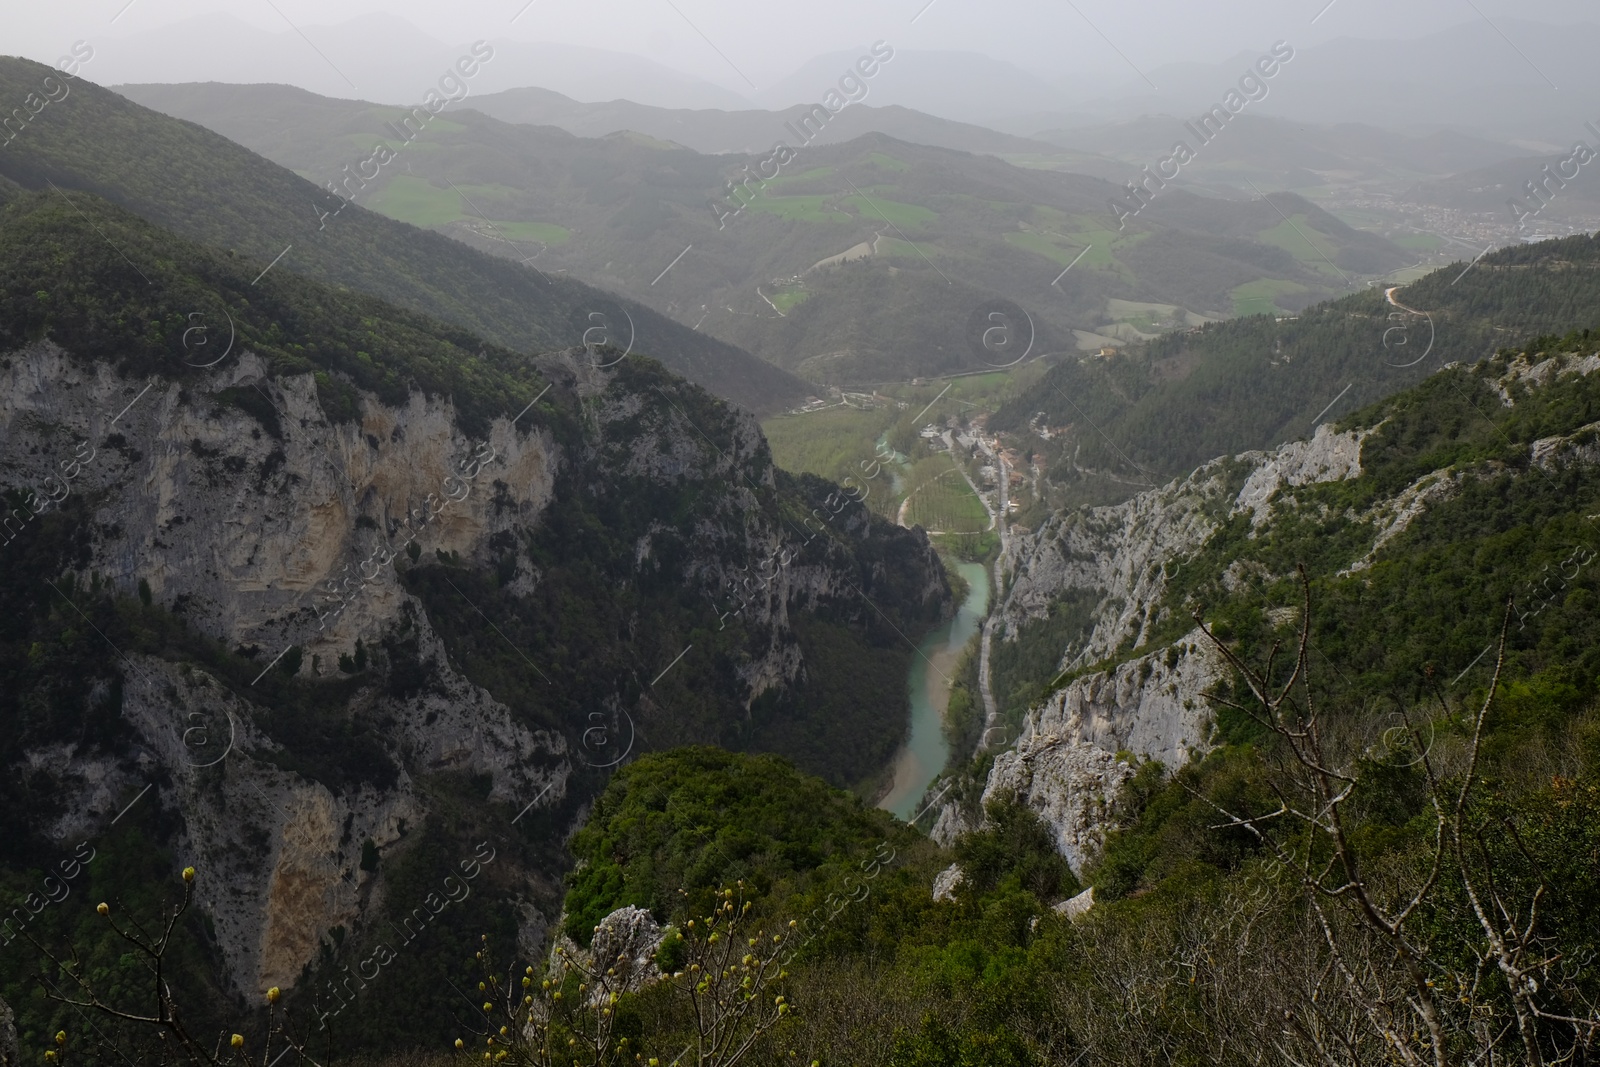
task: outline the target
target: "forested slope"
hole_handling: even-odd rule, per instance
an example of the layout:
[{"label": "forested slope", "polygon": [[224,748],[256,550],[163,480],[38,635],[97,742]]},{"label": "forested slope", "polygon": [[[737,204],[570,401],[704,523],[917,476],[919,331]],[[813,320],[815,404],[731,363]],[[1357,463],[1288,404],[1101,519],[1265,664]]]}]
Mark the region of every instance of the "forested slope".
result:
[{"label": "forested slope", "polygon": [[[73,939],[98,976],[116,972],[128,948],[93,912],[98,899],[145,918],[185,865],[203,871],[174,962],[196,1026],[242,1017],[274,986],[297,1013],[326,1012],[329,985],[382,947],[465,856],[478,856],[477,899],[406,937],[406,961],[340,1022],[341,1047],[375,1051],[431,1041],[451,1023],[450,1004],[430,996],[483,927],[533,946],[556,916],[568,834],[618,765],[653,750],[693,742],[780,753],[840,786],[879,775],[909,726],[903,679],[917,638],[949,610],[947,581],[923,534],[883,524],[827,482],[777,472],[754,418],[642,357],[610,348],[521,355],[420,314],[203,247],[82,192],[15,193],[0,211],[0,798],[11,827],[0,839],[0,984],[29,1046],[71,1022],[33,974],[67,980],[45,954]],[[82,843],[68,895],[46,911],[33,890]],[[116,979],[108,995],[130,996],[136,973]]]},{"label": "forested slope", "polygon": [[[1078,452],[1076,464],[1148,484],[1161,482],[1218,455],[1269,447],[1310,433],[1315,420],[1336,419],[1421,380],[1451,362],[1471,362],[1539,335],[1595,326],[1600,318],[1600,247],[1590,238],[1576,237],[1495,251],[1470,268],[1462,262],[1395,291],[1392,304],[1379,289],[1311,307],[1293,319],[1253,316],[1165,335],[1112,360],[1064,361],[1028,396],[1006,405],[990,420],[990,428],[1019,431],[1040,411],[1046,424],[1072,427],[1063,441],[1047,448],[1053,458]],[[1068,483],[1077,477],[1070,465],[1059,465],[1051,475]]]},{"label": "forested slope", "polygon": [[[1259,1063],[1428,1061],[1588,1062],[1600,1041],[1600,941],[1590,917],[1600,902],[1600,674],[1595,632],[1600,550],[1600,359],[1594,334],[1579,334],[1438,375],[1348,419],[1344,430],[1362,435],[1358,473],[1243,493],[1262,455],[1217,464],[1238,505],[1168,573],[1140,642],[1113,657],[1131,668],[1110,727],[1171,677],[1160,668],[1207,653],[1216,669],[1204,699],[1211,726],[1201,757],[1183,767],[1105,752],[1121,769],[1106,795],[1084,799],[1112,831],[1078,873],[1063,866],[1052,810],[1039,804],[1055,751],[1078,742],[1072,717],[1031,713],[1017,792],[991,774],[981,817],[937,852],[786,775],[731,758],[684,751],[640,763],[615,780],[577,844],[588,860],[566,898],[578,937],[610,906],[643,906],[664,924],[714,914],[723,885],[765,926],[801,938],[777,992],[795,1013],[763,1034],[763,1056],[894,1064]],[[671,1057],[696,1039],[688,973],[621,1001],[643,1054]],[[794,822],[789,805],[827,814]],[[1095,892],[1061,908],[1084,882]]]},{"label": "forested slope", "polygon": [[[579,344],[603,314],[611,342],[649,355],[714,392],[761,413],[778,409],[808,392],[799,380],[726,343],[707,337],[633,301],[497,256],[368,211],[204,128],[153,111],[79,78],[64,99],[46,108],[0,154],[0,175],[33,190],[83,190],[103,197],[177,233],[253,263],[252,277],[269,266],[368,293],[438,318],[519,352],[549,351]],[[23,99],[52,69],[24,59],[0,58],[0,88],[10,98]],[[379,124],[372,137],[383,142],[393,168],[398,142]],[[369,143],[355,159],[368,176],[380,172]],[[343,198],[354,197],[367,182],[344,174]]]}]

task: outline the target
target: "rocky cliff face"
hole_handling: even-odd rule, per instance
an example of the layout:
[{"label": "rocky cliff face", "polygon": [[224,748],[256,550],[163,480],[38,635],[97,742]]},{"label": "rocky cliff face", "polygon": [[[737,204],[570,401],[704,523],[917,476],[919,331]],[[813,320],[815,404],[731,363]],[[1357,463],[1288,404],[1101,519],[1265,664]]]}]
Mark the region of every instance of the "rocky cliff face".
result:
[{"label": "rocky cliff face", "polygon": [[[1129,660],[1113,669],[1078,678],[1050,695],[1042,706],[1030,710],[1015,745],[997,754],[981,796],[983,805],[1007,792],[1034,808],[1054,830],[1059,850],[1078,871],[1101,843],[1118,788],[1134,773],[1133,760],[1154,759],[1175,768],[1206,748],[1211,716],[1202,694],[1220,675],[1219,656],[1198,629],[1170,649]],[[935,836],[949,841],[965,825],[955,808],[947,808],[936,827]]]},{"label": "rocky cliff face", "polygon": [[[1169,582],[1226,517],[1249,511],[1254,527],[1266,520],[1271,499],[1280,488],[1358,476],[1360,444],[1368,432],[1336,434],[1324,424],[1310,441],[1290,443],[1273,452],[1251,452],[1205,464],[1188,476],[1115,505],[1055,515],[1032,534],[1011,537],[1003,571],[1008,589],[999,611],[1005,640],[1015,640],[1028,621],[1047,618],[1051,605],[1071,593],[1088,593],[1098,602],[1084,636],[1063,649],[1060,670],[1099,662],[1130,641],[1135,648],[1145,641]],[[1242,489],[1236,485],[1240,471],[1247,471]]]},{"label": "rocky cliff face", "polygon": [[[1246,544],[1273,533],[1275,522],[1296,520],[1300,506],[1293,489],[1360,477],[1363,445],[1385,422],[1340,434],[1324,424],[1311,439],[1208,463],[1186,477],[1117,505],[1055,515],[1034,533],[1012,535],[1002,562],[1007,588],[990,623],[993,643],[1037,640],[1054,607],[1071,600],[1092,605],[1082,626],[1057,648],[1055,685],[1046,698],[1027,710],[1018,728],[991,711],[988,736],[1006,736],[982,783],[982,803],[1008,793],[1037,810],[1053,829],[1061,851],[1077,869],[1093,854],[1113,820],[1116,792],[1143,760],[1158,760],[1171,770],[1206,750],[1212,727],[1205,694],[1226,672],[1212,642],[1198,629],[1183,627],[1171,588],[1185,568],[1201,567],[1220,593],[1267,578],[1257,563],[1203,554],[1208,542],[1225,528]],[[1506,462],[1465,462],[1429,471],[1344,513],[1356,545],[1340,575],[1360,571],[1428,509],[1459,494],[1468,482],[1503,477]],[[1484,390],[1481,402],[1514,406],[1533,391],[1600,370],[1600,355],[1538,355],[1492,364],[1457,388]],[[1600,464],[1600,422],[1530,442],[1526,459],[1532,468],[1549,473],[1571,464]],[[981,818],[980,805],[946,801],[932,835],[946,844]],[[1316,503],[1322,518],[1333,518],[1325,503]]]},{"label": "rocky cliff face", "polygon": [[[1218,655],[1198,628],[1157,648],[1148,648],[1154,627],[1170,621],[1167,586],[1229,517],[1248,513],[1253,529],[1265,523],[1274,494],[1281,488],[1356,477],[1364,432],[1336,433],[1322,425],[1311,440],[1207,463],[1189,476],[1120,504],[1055,515],[1032,534],[1012,535],[1003,564],[1007,590],[993,619],[995,641],[1021,641],[1030,625],[1049,617],[1052,605],[1075,595],[1095,604],[1083,629],[1061,649],[1056,670],[1069,673],[1141,648],[1147,651],[1067,682],[1027,712],[1019,730],[1013,730],[993,716],[987,726],[1015,737],[994,759],[982,792],[982,803],[1008,792],[1035,809],[1053,828],[1061,851],[1077,870],[1101,841],[1118,787],[1134,772],[1136,762],[1153,759],[1175,768],[1207,748],[1211,717],[1203,694],[1222,674]],[[932,836],[946,844],[974,824],[978,811],[948,802],[939,814]]]},{"label": "rocky cliff face", "polygon": [[[58,611],[70,614],[89,589],[140,598],[185,635],[152,652],[123,648],[108,635],[93,699],[115,709],[114,737],[67,730],[2,754],[54,783],[50,839],[92,839],[131,798],[164,813],[172,850],[202,870],[197,896],[212,924],[229,985],[250,996],[300,982],[328,944],[407,910],[382,873],[430,820],[461,828],[484,817],[444,812],[432,783],[452,777],[478,782],[497,840],[520,840],[524,865],[508,881],[534,943],[561,870],[547,860],[613,765],[632,751],[685,740],[716,741],[765,693],[801,687],[810,664],[794,623],[821,612],[843,625],[885,609],[908,626],[946,611],[950,592],[925,537],[887,528],[823,487],[781,485],[754,420],[635,360],[608,371],[571,356],[540,357],[549,397],[490,420],[487,433],[469,438],[447,399],[415,392],[400,406],[356,390],[357,417],[331,419],[318,375],[274,376],[256,353],[242,350],[198,380],[136,379],[42,341],[0,358],[0,481],[11,501],[0,565],[50,555],[49,538],[72,542],[54,578]],[[546,865],[526,866],[529,812]],[[602,619],[602,634],[572,629]],[[578,512],[599,520],[572,528]]]}]

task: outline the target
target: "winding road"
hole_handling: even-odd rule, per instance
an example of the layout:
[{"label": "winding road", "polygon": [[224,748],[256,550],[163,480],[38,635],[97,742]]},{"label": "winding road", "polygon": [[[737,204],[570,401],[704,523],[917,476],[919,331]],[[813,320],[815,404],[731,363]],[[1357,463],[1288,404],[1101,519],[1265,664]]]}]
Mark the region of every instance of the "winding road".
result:
[{"label": "winding road", "polygon": [[1393,286],[1385,290],[1385,295],[1388,303],[1391,305],[1411,313],[1421,315],[1425,313],[1409,307],[1399,302],[1395,299],[1394,294],[1404,286]]}]

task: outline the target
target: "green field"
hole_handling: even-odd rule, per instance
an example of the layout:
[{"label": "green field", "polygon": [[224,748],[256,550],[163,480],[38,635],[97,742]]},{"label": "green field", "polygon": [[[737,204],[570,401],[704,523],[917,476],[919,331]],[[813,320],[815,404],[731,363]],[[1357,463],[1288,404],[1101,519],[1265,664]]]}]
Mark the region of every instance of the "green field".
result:
[{"label": "green field", "polygon": [[496,220],[494,224],[497,230],[511,240],[540,241],[550,245],[564,244],[572,235],[566,228],[552,224],[527,221],[516,221],[512,222]]},{"label": "green field", "polygon": [[1386,216],[1376,213],[1357,210],[1340,209],[1335,211],[1330,211],[1334,216],[1351,227],[1376,233],[1382,233],[1391,220]]},{"label": "green field", "polygon": [[794,286],[781,289],[772,294],[771,301],[778,310],[786,314],[795,307],[807,300],[812,294],[802,286]]},{"label": "green field", "polygon": [[1429,252],[1436,251],[1443,246],[1444,242],[1439,238],[1430,234],[1414,234],[1399,237],[1391,238],[1392,242],[1400,247],[1412,250]]},{"label": "green field", "polygon": [[1101,263],[1109,266],[1113,261],[1112,250],[1120,245],[1131,244],[1144,239],[1147,235],[1141,233],[1125,234],[1106,229],[1092,229],[1068,230],[1062,232],[1074,244],[1091,247],[1092,251],[1084,258],[1083,265],[1090,265]]},{"label": "green field", "polygon": [[751,210],[777,215],[782,218],[809,221],[848,221],[847,216],[823,206],[833,197],[825,195],[799,195],[779,196],[765,195],[754,198],[748,205]]},{"label": "green field", "polygon": [[[959,533],[977,533],[989,527],[989,516],[949,456],[939,456],[920,461],[913,469],[912,476],[914,486],[907,509],[907,523],[933,531]],[[932,475],[918,479],[918,475],[926,470]]]},{"label": "green field", "polygon": [[1230,294],[1234,303],[1234,317],[1263,314],[1278,315],[1287,313],[1276,302],[1279,297],[1304,291],[1304,287],[1296,283],[1275,279],[1262,279],[1237,286]]},{"label": "green field", "polygon": [[[1034,232],[1011,232],[1004,235],[1005,242],[1051,260],[1064,267],[1072,263],[1084,250],[1084,246],[1072,247],[1050,236]],[[1104,252],[1101,258],[1109,263],[1110,257],[1109,252]],[[1095,253],[1092,251],[1083,257],[1086,262]]]},{"label": "green field", "polygon": [[1276,226],[1260,231],[1256,238],[1264,243],[1282,248],[1307,265],[1326,269],[1337,254],[1339,248],[1328,237],[1313,228],[1309,219],[1304,214],[1298,214]]},{"label": "green field", "polygon": [[[1035,386],[1048,368],[1038,361],[1009,370],[957,378],[880,386],[880,392],[904,404],[865,410],[848,407],[833,407],[807,414],[770,417],[762,425],[777,465],[787,471],[812,473],[838,481],[852,474],[870,487],[868,507],[891,520],[897,516],[900,502],[910,494],[906,521],[932,530],[962,533],[988,529],[988,514],[937,441],[935,452],[916,433],[926,423],[944,424],[952,415],[970,416],[995,409],[1007,398]],[[885,436],[901,453],[902,462],[882,463],[878,443]]]},{"label": "green field", "polygon": [[868,192],[867,196],[847,196],[842,199],[842,204],[854,207],[864,220],[886,221],[895,226],[917,226],[938,220],[939,214],[925,207],[881,198]]},{"label": "green field", "polygon": [[806,472],[837,480],[851,474],[860,474],[859,464],[873,457],[878,438],[901,413],[894,409],[861,410],[849,407],[834,407],[801,415],[783,415],[766,420],[763,425],[774,460],[779,467],[792,472]]},{"label": "green field", "polygon": [[1151,236],[1148,232],[1126,233],[1099,227],[1093,217],[1066,214],[1053,209],[1035,207],[1034,223],[1062,237],[1073,250],[1072,255],[1063,264],[1070,263],[1080,250],[1089,249],[1073,269],[1101,268],[1115,271],[1126,279],[1133,280],[1134,274],[1116,259],[1116,251],[1133,245]]},{"label": "green field", "polygon": [[[375,138],[369,133],[349,133],[337,138],[363,158],[370,155],[375,144],[383,144],[397,152],[409,145],[415,146],[426,142],[421,138],[411,141],[401,139]],[[448,132],[457,133],[469,130],[466,125],[435,116],[423,128],[424,132]],[[386,111],[368,112],[368,118],[374,126],[389,122],[392,116]]]},{"label": "green field", "polygon": [[[831,176],[836,168],[830,165],[815,167],[802,171],[787,174],[781,173],[774,177],[761,182],[761,187],[763,191],[820,180]],[[765,195],[775,195],[766,191]]]},{"label": "green field", "polygon": [[448,187],[436,187],[425,179],[409,175],[397,175],[375,193],[368,203],[368,207],[391,218],[425,228],[447,224],[465,217],[460,196]]},{"label": "green field", "polygon": [[[367,206],[388,217],[424,228],[436,227],[463,220],[482,220],[463,199],[463,194],[481,209],[485,199],[517,194],[515,190],[499,185],[462,185],[454,189],[436,186],[423,178],[402,174],[394,177],[373,195]],[[505,221],[492,219],[496,231],[509,240],[538,241],[553,245],[566,242],[570,237],[570,231],[561,226],[533,221]]]},{"label": "green field", "polygon": [[925,239],[920,243],[913,243],[886,235],[878,238],[876,242],[874,255],[881,257],[909,257],[920,258],[927,253],[933,246]]}]

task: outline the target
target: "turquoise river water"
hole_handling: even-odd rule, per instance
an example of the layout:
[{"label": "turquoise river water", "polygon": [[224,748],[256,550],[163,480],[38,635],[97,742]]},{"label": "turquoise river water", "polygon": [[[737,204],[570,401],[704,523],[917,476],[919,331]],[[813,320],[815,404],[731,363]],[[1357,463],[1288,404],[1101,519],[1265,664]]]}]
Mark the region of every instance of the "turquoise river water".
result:
[{"label": "turquoise river water", "polygon": [[957,569],[970,588],[966,598],[951,621],[926,636],[912,662],[908,678],[911,706],[911,733],[908,741],[897,757],[892,787],[877,805],[905,820],[917,813],[928,786],[944,767],[950,753],[943,729],[951,681],[959,655],[978,630],[988,609],[989,581],[986,569],[978,563],[961,563]]}]

